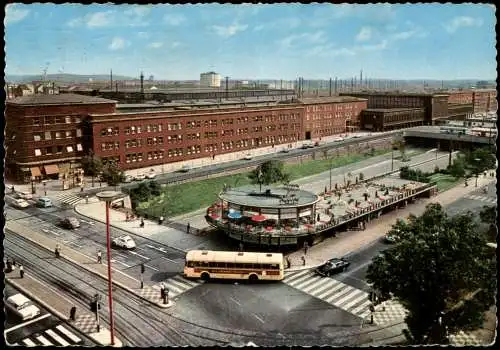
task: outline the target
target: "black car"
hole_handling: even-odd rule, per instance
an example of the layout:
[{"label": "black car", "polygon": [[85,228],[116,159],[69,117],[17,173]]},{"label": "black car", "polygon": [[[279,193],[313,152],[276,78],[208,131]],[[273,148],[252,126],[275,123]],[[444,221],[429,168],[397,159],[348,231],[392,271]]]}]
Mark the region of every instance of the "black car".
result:
[{"label": "black car", "polygon": [[342,258],[334,258],[327,261],[327,262],[315,269],[316,273],[322,276],[330,276],[336,273],[345,271],[351,263]]},{"label": "black car", "polygon": [[65,218],[60,220],[59,223],[60,226],[67,229],[74,229],[80,227],[80,223],[78,219],[74,217],[67,217]]}]

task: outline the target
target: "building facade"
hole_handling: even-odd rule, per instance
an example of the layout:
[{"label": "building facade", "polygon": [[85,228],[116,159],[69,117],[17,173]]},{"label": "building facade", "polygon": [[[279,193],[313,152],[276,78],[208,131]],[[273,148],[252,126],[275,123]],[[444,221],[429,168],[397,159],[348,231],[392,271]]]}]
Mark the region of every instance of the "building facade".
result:
[{"label": "building facade", "polygon": [[367,100],[362,98],[348,97],[329,97],[301,98],[298,102],[304,106],[304,118],[302,136],[301,138],[308,140],[313,139],[321,139],[322,137],[349,132],[355,131],[360,129],[360,117],[361,111],[367,107]]},{"label": "building facade", "polygon": [[173,111],[111,114],[92,114],[87,119],[86,135],[89,142],[88,147],[94,150],[95,154],[105,161],[116,161],[123,170],[143,167],[204,157],[214,157],[220,154],[245,150],[261,147],[295,142],[301,139],[302,130],[303,108],[299,105],[288,105],[256,108],[231,108],[215,110]]},{"label": "building facade", "polygon": [[50,95],[35,94],[21,97],[7,101],[5,114],[6,122],[5,136],[6,158],[6,175],[25,181],[44,176],[56,176],[71,169],[71,163],[77,163],[85,153],[83,145],[83,121],[90,113],[115,113],[115,101],[72,94]]},{"label": "building facade", "polygon": [[365,130],[378,131],[386,131],[424,125],[425,121],[425,108],[392,108],[390,109],[366,109],[361,112],[361,128]]},{"label": "building facade", "polygon": [[498,107],[496,96],[496,90],[490,89],[486,89],[482,90],[473,90],[473,97],[474,113],[489,112],[496,112]]},{"label": "building facade", "polygon": [[221,85],[221,75],[215,72],[207,72],[205,73],[201,73],[200,76],[200,86],[203,87],[220,87]]}]

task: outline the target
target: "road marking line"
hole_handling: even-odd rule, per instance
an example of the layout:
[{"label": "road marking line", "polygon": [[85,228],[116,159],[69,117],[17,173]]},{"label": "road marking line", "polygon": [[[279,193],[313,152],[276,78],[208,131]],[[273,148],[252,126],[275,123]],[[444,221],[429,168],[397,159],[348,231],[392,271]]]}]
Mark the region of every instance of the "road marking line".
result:
[{"label": "road marking line", "polygon": [[115,261],[127,267],[128,268],[132,267],[131,266],[118,260]]},{"label": "road marking line", "polygon": [[57,326],[56,327],[56,328],[70,339],[74,342],[77,343],[81,342],[82,340],[73,333],[67,329],[61,324]]},{"label": "road marking line", "polygon": [[150,260],[150,258],[137,253],[133,251],[131,251],[128,253],[139,256],[145,259]]},{"label": "road marking line", "polygon": [[230,297],[231,300],[238,305],[241,306],[241,303],[240,303],[232,297]]},{"label": "road marking line", "polygon": [[145,264],[144,265],[144,266],[154,270],[157,271],[158,271],[160,270],[152,266]]},{"label": "road marking line", "polygon": [[53,330],[49,329],[44,332],[47,334],[52,338],[57,341],[57,342],[63,346],[70,346],[70,343],[69,343],[54,332]]},{"label": "road marking line", "polygon": [[28,346],[36,346],[36,345],[33,341],[28,338],[22,340],[24,344],[26,344]]},{"label": "road marking line", "polygon": [[256,318],[261,322],[264,323],[266,322],[261,318],[255,314],[251,314]]},{"label": "road marking line", "polygon": [[49,313],[46,314],[39,317],[28,321],[18,325],[12,327],[4,331],[4,333],[8,333],[9,332],[20,328],[30,324],[46,318],[52,315]]},{"label": "road marking line", "polygon": [[163,257],[159,257],[161,258],[177,264],[182,264],[179,262],[177,262],[168,258],[161,256]]},{"label": "road marking line", "polygon": [[120,253],[114,252],[111,254],[116,255],[117,255],[123,258],[129,258],[125,255]]},{"label": "road marking line", "polygon": [[41,335],[39,336],[38,336],[35,338],[43,344],[41,345],[48,346],[55,345],[51,343],[48,339]]},{"label": "road marking line", "polygon": [[146,246],[152,249],[154,249],[160,251],[164,253],[166,253],[165,249],[162,247],[157,247],[147,244]]}]

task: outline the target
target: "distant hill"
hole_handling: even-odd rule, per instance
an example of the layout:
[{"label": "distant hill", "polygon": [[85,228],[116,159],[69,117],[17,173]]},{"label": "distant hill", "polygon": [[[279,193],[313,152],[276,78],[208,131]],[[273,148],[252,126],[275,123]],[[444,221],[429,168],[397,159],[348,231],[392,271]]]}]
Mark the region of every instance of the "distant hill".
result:
[{"label": "distant hill", "polygon": [[[52,81],[68,83],[81,83],[88,82],[90,78],[94,81],[110,81],[110,75],[101,74],[99,75],[88,75],[66,74],[47,74],[46,81]],[[28,83],[33,81],[42,79],[42,75],[12,75],[6,74],[5,79],[6,82],[15,83]],[[113,80],[131,80],[138,79],[140,78],[117,75],[113,75]]]}]

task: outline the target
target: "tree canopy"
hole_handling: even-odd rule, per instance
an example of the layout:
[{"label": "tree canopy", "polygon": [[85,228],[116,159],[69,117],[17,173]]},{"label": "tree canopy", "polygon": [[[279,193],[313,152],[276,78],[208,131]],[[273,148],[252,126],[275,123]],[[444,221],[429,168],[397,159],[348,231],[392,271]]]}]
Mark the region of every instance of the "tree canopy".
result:
[{"label": "tree canopy", "polygon": [[255,168],[248,176],[253,184],[259,184],[268,185],[280,182],[283,183],[287,183],[290,178],[289,174],[285,173],[284,166],[283,162],[276,160],[269,160],[264,162]]},{"label": "tree canopy", "polygon": [[407,221],[399,220],[389,232],[399,238],[394,246],[373,259],[367,273],[367,280],[381,294],[381,301],[395,296],[409,312],[405,320],[409,331],[405,334],[412,344],[433,344],[446,342],[445,327],[451,332],[476,328],[481,325],[483,314],[495,301],[496,275],[496,262],[491,253],[491,248],[487,247],[485,238],[477,229],[471,213],[452,217],[448,217],[439,204],[429,204],[421,217],[410,215]]},{"label": "tree canopy", "polygon": [[494,169],[496,165],[496,155],[490,147],[475,148],[472,152],[467,153],[465,157],[467,164],[468,168],[470,169],[472,173],[480,173],[486,170]]},{"label": "tree canopy", "polygon": [[103,167],[102,174],[103,179],[108,185],[113,186],[118,185],[119,183],[124,181],[125,177],[124,173],[121,170],[116,163],[112,162],[107,164]]},{"label": "tree canopy", "polygon": [[102,161],[99,157],[95,156],[88,155],[83,157],[82,156],[81,162],[82,168],[85,174],[85,175],[92,176],[97,176],[103,169],[103,165]]}]

